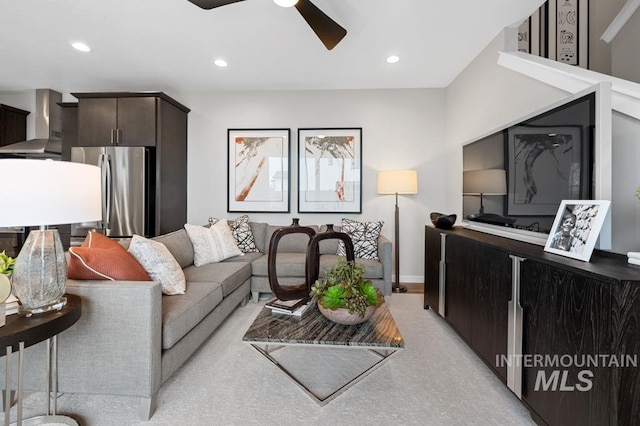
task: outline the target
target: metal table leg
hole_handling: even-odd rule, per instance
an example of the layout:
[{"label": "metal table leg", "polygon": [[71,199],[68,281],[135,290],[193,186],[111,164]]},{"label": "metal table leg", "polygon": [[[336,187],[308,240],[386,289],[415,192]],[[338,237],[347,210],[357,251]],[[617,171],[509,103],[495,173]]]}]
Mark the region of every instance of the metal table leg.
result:
[{"label": "metal table leg", "polygon": [[[30,426],[52,424],[62,424],[70,426],[79,426],[76,420],[70,417],[57,414],[57,335],[51,338],[46,340],[47,350],[46,381],[46,392],[47,398],[45,415],[31,417],[23,420],[22,415],[23,384],[24,368],[24,343],[20,341],[19,354],[18,380],[17,403],[17,421],[10,426]],[[7,365],[6,369],[7,373],[5,389],[10,389],[10,359],[11,347],[7,347]],[[10,391],[5,396],[5,407],[10,407]],[[5,408],[5,425],[9,424],[9,415],[10,409]],[[53,393],[53,410],[51,406],[52,391]]]}]

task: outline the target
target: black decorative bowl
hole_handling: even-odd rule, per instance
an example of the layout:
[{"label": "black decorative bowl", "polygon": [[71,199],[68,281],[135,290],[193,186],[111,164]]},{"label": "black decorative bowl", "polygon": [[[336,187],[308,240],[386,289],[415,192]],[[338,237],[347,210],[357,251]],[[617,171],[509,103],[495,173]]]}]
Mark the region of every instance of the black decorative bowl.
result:
[{"label": "black decorative bowl", "polygon": [[457,218],[457,214],[446,215],[436,212],[432,212],[430,215],[430,219],[433,224],[436,228],[443,229],[448,229],[452,227],[455,223]]}]

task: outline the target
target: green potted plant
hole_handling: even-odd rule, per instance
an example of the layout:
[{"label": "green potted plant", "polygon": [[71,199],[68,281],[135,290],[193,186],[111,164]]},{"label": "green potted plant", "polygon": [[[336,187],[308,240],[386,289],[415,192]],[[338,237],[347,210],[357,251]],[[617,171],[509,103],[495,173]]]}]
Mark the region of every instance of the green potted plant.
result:
[{"label": "green potted plant", "polygon": [[0,254],[0,274],[6,275],[10,275],[12,274],[15,262],[15,259],[7,255],[5,251],[3,250]]},{"label": "green potted plant", "polygon": [[[16,260],[6,254],[4,250],[0,254],[0,303],[4,302],[11,292],[11,282],[9,278],[13,271],[15,261]],[[2,315],[4,319],[4,310]],[[1,323],[4,325],[4,322]]]},{"label": "green potted plant", "polygon": [[310,295],[313,301],[317,302],[320,312],[329,319],[337,323],[349,325],[361,323],[369,320],[377,308],[384,300],[381,294],[373,285],[371,281],[364,278],[365,271],[363,266],[352,261],[348,261],[343,258],[326,273],[324,278],[318,279],[312,287]]}]

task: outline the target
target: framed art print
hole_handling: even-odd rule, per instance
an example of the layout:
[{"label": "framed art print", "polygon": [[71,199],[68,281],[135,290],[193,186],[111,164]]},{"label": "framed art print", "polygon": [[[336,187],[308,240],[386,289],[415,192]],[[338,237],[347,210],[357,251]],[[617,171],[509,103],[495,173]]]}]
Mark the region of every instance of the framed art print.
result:
[{"label": "framed art print", "polygon": [[588,164],[589,147],[583,146],[582,130],[581,126],[515,126],[508,129],[506,154],[507,176],[507,201],[506,212],[508,216],[552,216],[556,213],[558,204],[564,199],[589,198],[590,176]]},{"label": "framed art print", "polygon": [[321,128],[319,129],[298,129],[298,212],[303,213],[361,213],[362,197],[362,128]]},{"label": "framed art print", "polygon": [[609,207],[611,201],[605,200],[563,200],[560,205],[544,249],[545,251],[588,262],[589,261]]},{"label": "framed art print", "polygon": [[228,129],[228,184],[227,188],[228,200],[227,212],[289,212],[290,188],[290,129]]}]

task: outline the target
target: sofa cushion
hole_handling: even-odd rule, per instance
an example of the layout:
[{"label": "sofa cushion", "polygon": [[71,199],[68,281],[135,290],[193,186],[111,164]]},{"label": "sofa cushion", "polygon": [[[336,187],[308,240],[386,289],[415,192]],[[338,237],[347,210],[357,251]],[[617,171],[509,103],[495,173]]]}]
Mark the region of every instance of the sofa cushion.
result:
[{"label": "sofa cushion", "polygon": [[166,295],[185,294],[186,284],[185,277],[181,267],[164,244],[153,240],[147,239],[138,235],[134,235],[129,246],[129,251],[144,268],[152,279],[161,283],[162,291]]},{"label": "sofa cushion", "polygon": [[250,264],[241,262],[221,262],[219,263],[213,263],[200,266],[191,266],[184,269],[184,273],[186,278],[189,283],[192,281],[199,282],[214,282],[222,284],[223,294],[225,298],[245,281],[251,277],[251,268]]},{"label": "sofa cushion", "polygon": [[261,253],[266,253],[268,249],[268,241],[265,241],[266,235],[267,223],[259,222],[250,222],[250,226],[255,239],[256,247]]},{"label": "sofa cushion", "polygon": [[[349,235],[353,243],[355,257],[365,259],[379,260],[378,253],[378,240],[384,221],[366,222],[360,222],[343,217],[342,222],[342,231]],[[339,240],[337,254],[342,256],[346,256],[346,250],[343,242]]]},{"label": "sofa cushion", "polygon": [[162,349],[169,349],[190,331],[212,311],[223,299],[222,283],[208,281],[207,282],[190,281],[188,285],[190,290],[185,294],[179,297],[162,296]]},{"label": "sofa cushion", "polygon": [[[383,278],[383,266],[381,262],[375,260],[356,258],[356,263],[364,266],[365,270],[365,278],[370,279],[379,279]],[[333,254],[325,254],[320,256],[320,263],[319,274],[321,277],[325,276],[325,272],[337,264],[338,260],[343,257]]]},{"label": "sofa cushion", "polygon": [[93,231],[88,233],[82,246],[69,248],[68,265],[68,278],[83,280],[99,280],[150,281],[151,279],[141,264],[121,245],[116,241],[99,233]]},{"label": "sofa cushion", "polygon": [[221,261],[234,256],[243,255],[242,251],[238,247],[236,241],[226,220],[220,220],[207,227],[188,224],[183,225],[193,245],[194,253],[194,265],[199,266]]},{"label": "sofa cushion", "polygon": [[[278,252],[297,253],[305,253],[310,239],[307,234],[299,233],[295,233],[291,234],[287,234],[281,238],[278,244]],[[267,225],[266,233],[265,248],[266,252],[268,252],[272,234],[278,229],[284,226],[279,226]],[[305,226],[309,226],[317,232],[319,228],[317,225],[303,225]]]},{"label": "sofa cushion", "polygon": [[[290,253],[278,252],[276,259],[276,273],[278,277],[305,277],[305,263],[306,253]],[[252,262],[252,275],[257,276],[268,276],[268,256],[266,255]]]},{"label": "sofa cushion", "polygon": [[183,227],[182,229],[152,238],[152,240],[160,242],[165,245],[182,269],[193,264],[194,254],[193,246],[185,229]]},{"label": "sofa cushion", "polygon": [[223,263],[230,262],[238,262],[251,263],[257,259],[267,256],[263,253],[257,252],[255,253],[245,253],[244,256],[239,256],[230,258],[223,261]]},{"label": "sofa cushion", "polygon": [[[336,254],[338,249],[338,245],[339,239],[328,239],[326,240],[322,240],[319,245],[319,250],[320,254]],[[322,232],[327,232],[327,225],[320,225],[319,232],[324,233]],[[339,232],[341,231],[341,226],[334,225],[332,230]]]}]

